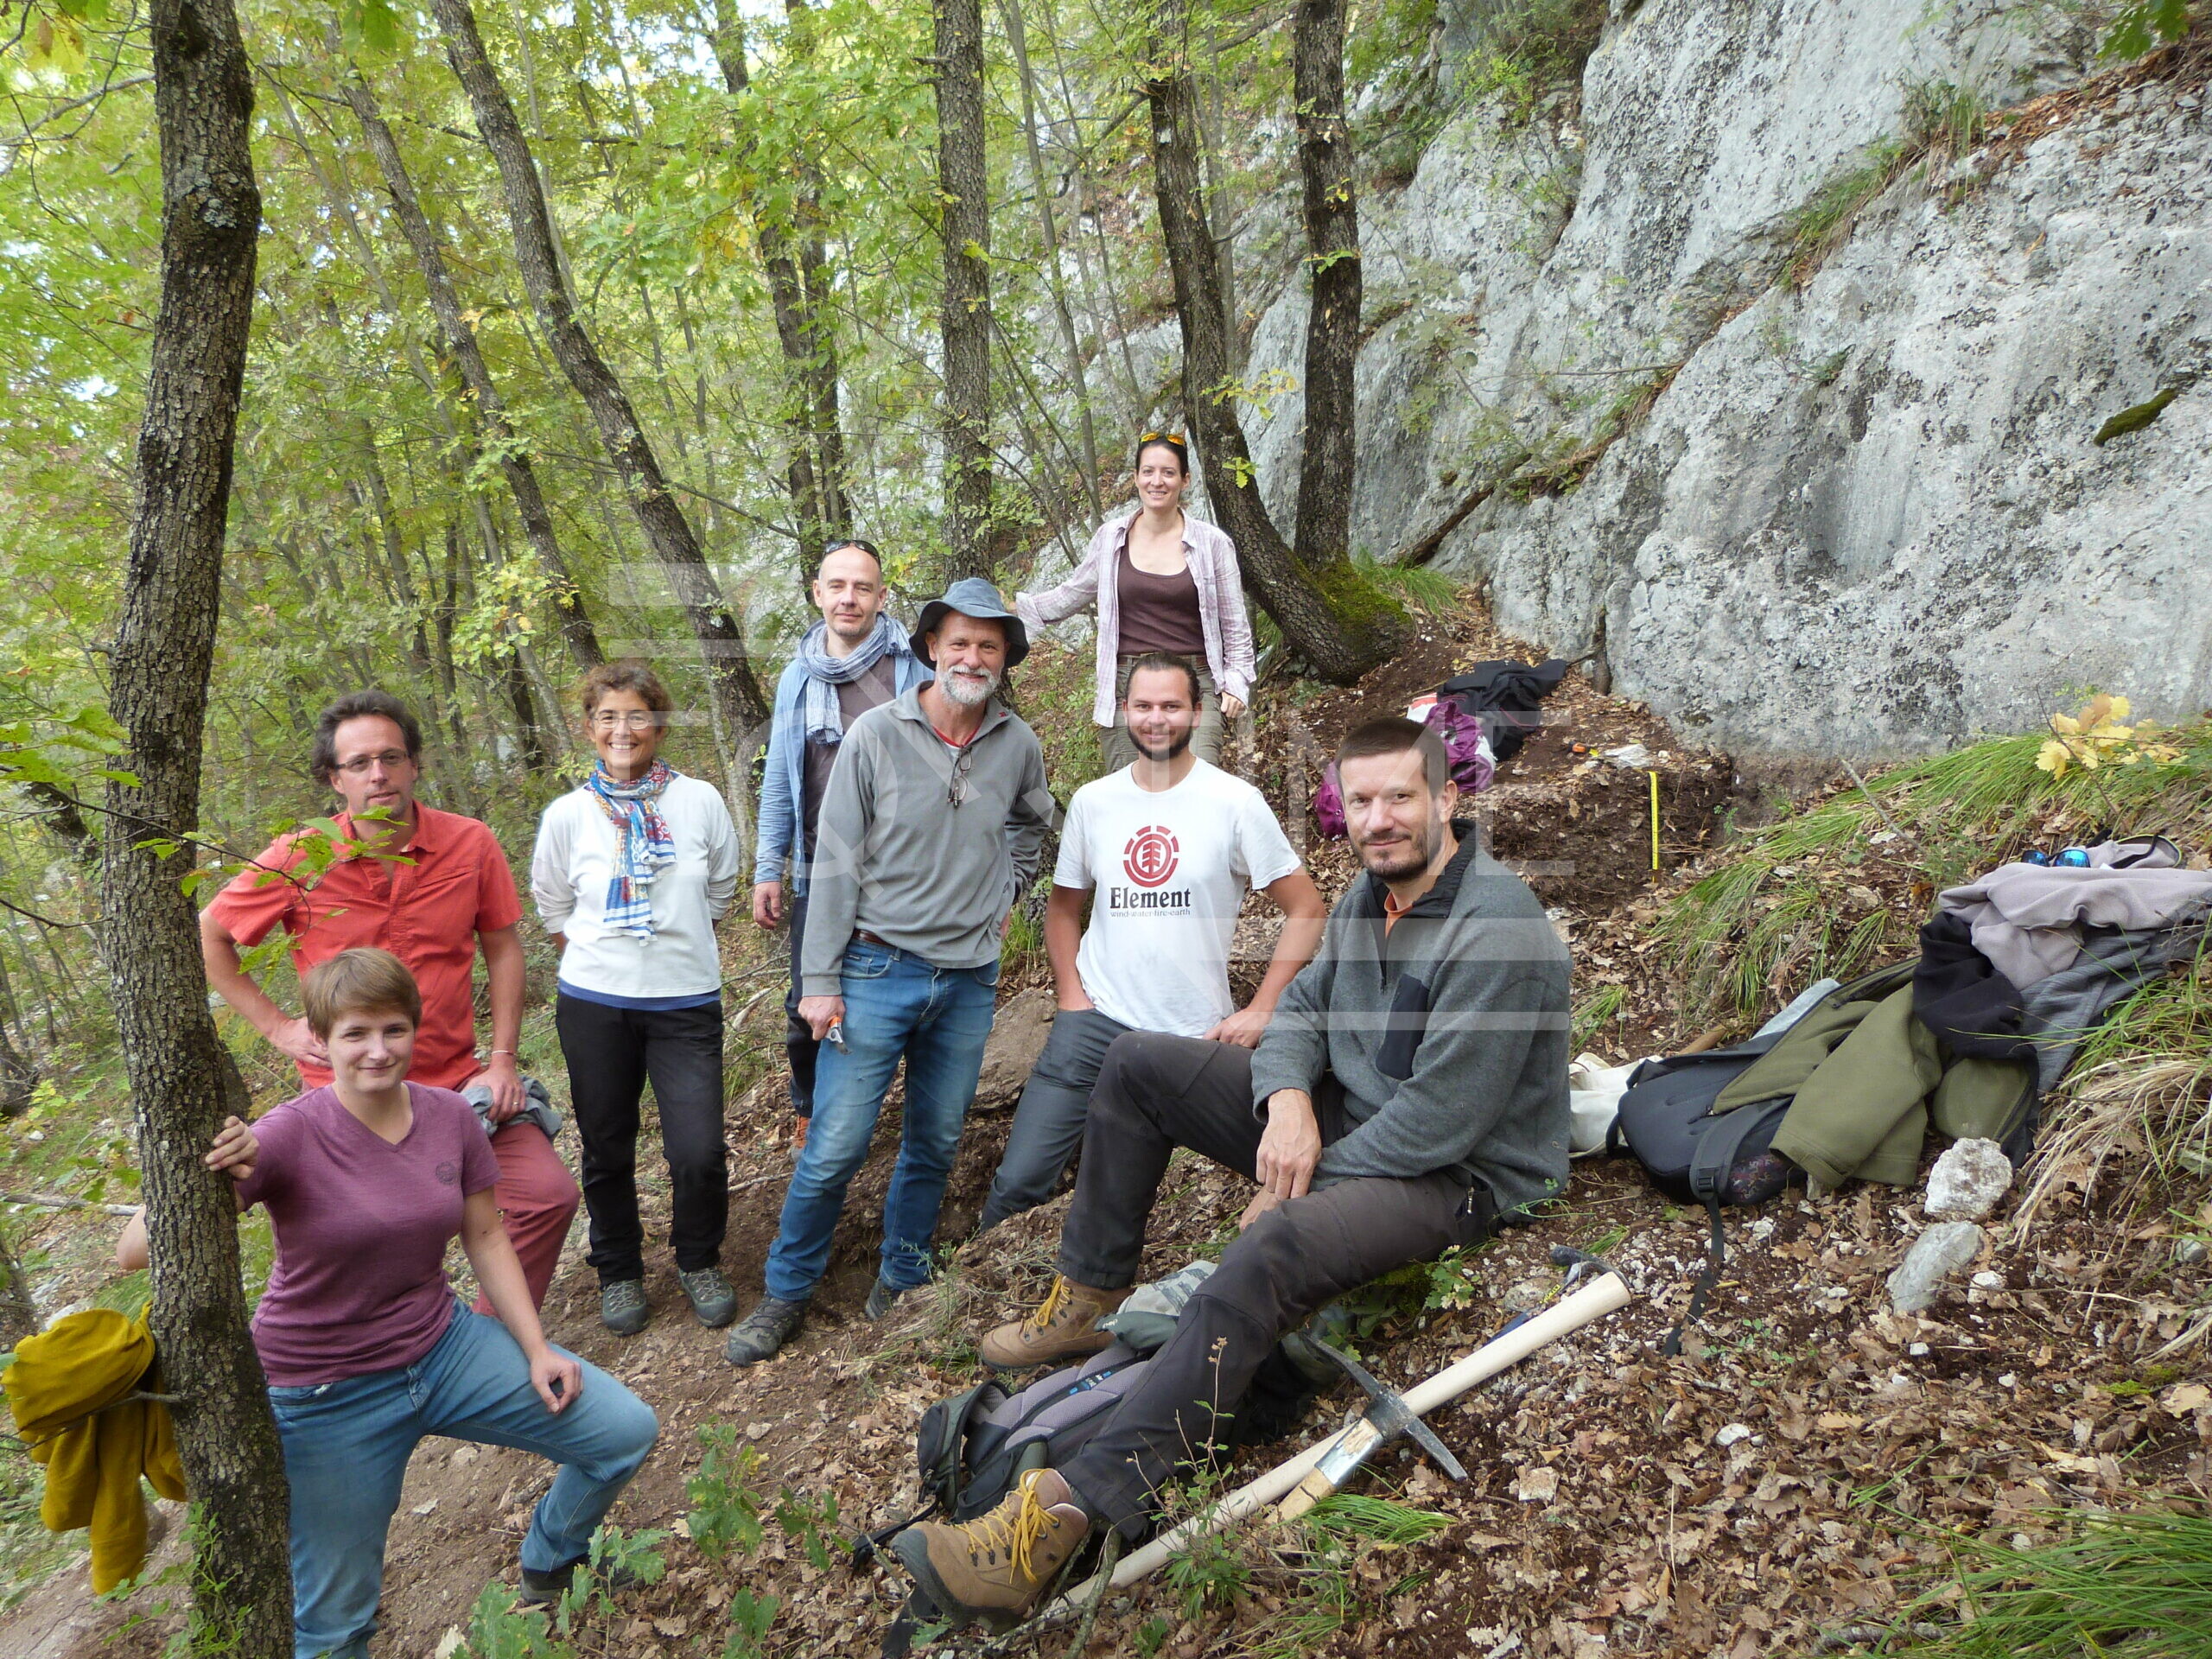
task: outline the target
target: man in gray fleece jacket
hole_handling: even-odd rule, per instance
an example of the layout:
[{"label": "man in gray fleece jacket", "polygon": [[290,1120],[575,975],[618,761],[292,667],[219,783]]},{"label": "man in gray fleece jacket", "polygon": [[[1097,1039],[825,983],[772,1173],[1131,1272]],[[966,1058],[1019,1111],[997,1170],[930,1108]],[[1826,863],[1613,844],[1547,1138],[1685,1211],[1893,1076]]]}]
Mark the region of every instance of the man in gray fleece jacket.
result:
[{"label": "man in gray fleece jacket", "polygon": [[1288,988],[1255,1054],[1228,1045],[1136,1032],[1109,1048],[1090,1109],[1076,1195],[1064,1229],[1054,1287],[1034,1313],[985,1338],[982,1357],[1005,1369],[1063,1363],[1106,1345],[1096,1321],[1119,1306],[1136,1276],[1149,1210],[1174,1148],[1186,1146],[1259,1183],[1241,1230],[1137,1384],[1066,1467],[1028,1473],[1000,1508],[969,1523],[926,1522],[899,1535],[893,1548],[945,1615],[1001,1624],[1026,1616],[1093,1525],[1128,1529],[1153,1510],[1175,1466],[1215,1439],[1277,1340],[1330,1300],[1394,1268],[1481,1239],[1503,1217],[1562,1190],[1568,1170],[1569,957],[1532,893],[1476,844],[1471,824],[1455,823],[1447,755],[1433,731],[1407,720],[1383,720],[1356,729],[1338,756],[1350,833],[1366,870],[1334,909],[1319,952]]},{"label": "man in gray fleece jacket", "polygon": [[794,1332],[825,1266],[849,1183],[865,1160],[884,1096],[902,1057],[906,1067],[901,1151],[887,1194],[880,1274],[863,1312],[873,1319],[926,1278],[939,1206],[992,1024],[1002,928],[1013,904],[1039,871],[1046,833],[1057,817],[1035,734],[992,696],[1027,651],[1026,632],[988,581],[966,579],[923,608],[912,643],[938,677],[860,715],[842,739],[819,816],[797,1012],[820,1040],[811,1129],[798,1159],[766,1269],[766,1297],[731,1332],[725,1356],[738,1365],[768,1358]]}]

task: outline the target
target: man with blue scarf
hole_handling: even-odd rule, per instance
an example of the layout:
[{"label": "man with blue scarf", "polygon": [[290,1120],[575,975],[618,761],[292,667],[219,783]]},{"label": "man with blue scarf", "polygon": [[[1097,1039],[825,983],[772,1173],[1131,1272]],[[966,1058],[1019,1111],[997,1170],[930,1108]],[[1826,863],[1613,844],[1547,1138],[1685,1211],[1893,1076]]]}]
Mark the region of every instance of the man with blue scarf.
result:
[{"label": "man with blue scarf", "polygon": [[[789,913],[792,982],[785,1000],[786,1036],[796,1142],[803,1145],[811,1116],[818,1042],[798,1013],[799,965],[807,909],[807,870],[814,854],[821,805],[845,728],[861,714],[931,679],[932,671],[916,657],[903,630],[882,612],[885,588],[880,555],[866,540],[832,542],[810,586],[811,599],[823,620],[810,627],[779,682],[761,791],[752,911],[756,925],[772,931]],[[786,861],[790,867],[788,902],[785,885]]]}]

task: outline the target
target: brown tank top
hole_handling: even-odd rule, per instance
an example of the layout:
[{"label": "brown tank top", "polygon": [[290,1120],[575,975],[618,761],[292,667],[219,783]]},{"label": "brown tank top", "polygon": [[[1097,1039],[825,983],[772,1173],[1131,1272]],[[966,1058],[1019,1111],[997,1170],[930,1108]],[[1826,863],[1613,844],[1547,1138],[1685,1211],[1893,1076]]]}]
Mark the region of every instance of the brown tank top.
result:
[{"label": "brown tank top", "polygon": [[1135,566],[1124,546],[1117,568],[1117,596],[1120,610],[1116,654],[1124,657],[1154,652],[1166,652],[1202,658],[1205,648],[1197,586],[1186,560],[1184,569],[1173,575],[1154,575]]}]

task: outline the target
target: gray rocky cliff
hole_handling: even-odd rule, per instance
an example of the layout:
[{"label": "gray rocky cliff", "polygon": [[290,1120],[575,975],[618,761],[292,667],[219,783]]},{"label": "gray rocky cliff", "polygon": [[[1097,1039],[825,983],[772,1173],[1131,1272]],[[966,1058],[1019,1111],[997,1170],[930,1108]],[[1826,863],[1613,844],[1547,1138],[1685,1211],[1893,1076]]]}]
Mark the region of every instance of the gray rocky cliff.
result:
[{"label": "gray rocky cliff", "polygon": [[[2212,705],[2212,149],[2202,68],[2164,74],[2106,72],[2056,8],[2041,10],[1896,0],[1620,0],[1574,100],[1531,113],[1478,96],[1431,142],[1405,189],[1362,203],[1370,335],[1359,362],[1360,461],[1354,549],[1381,558],[1421,557],[1486,589],[1501,624],[1562,655],[1602,642],[1615,685],[1709,741],[1751,753],[1891,754],[1943,748],[1984,732],[2029,729],[2086,685],[2129,693],[2141,713],[2183,718]],[[1799,211],[1885,139],[1906,142],[1908,159],[1819,258],[1793,269]],[[1911,99],[1947,85],[2015,112],[1977,149],[1911,160]],[[1245,410],[1265,490],[1287,523],[1302,412],[1294,390]],[[1247,383],[1294,378],[1302,356],[1303,296],[1286,283],[1254,331]],[[2109,416],[2179,386],[2157,421],[2101,447],[2092,441]]]}]

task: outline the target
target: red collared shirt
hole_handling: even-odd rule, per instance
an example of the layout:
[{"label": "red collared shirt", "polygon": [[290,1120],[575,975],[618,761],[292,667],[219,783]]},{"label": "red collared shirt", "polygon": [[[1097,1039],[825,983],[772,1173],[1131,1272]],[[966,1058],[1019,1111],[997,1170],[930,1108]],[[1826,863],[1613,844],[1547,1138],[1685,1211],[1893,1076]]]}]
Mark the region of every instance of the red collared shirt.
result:
[{"label": "red collared shirt", "polygon": [[[280,927],[293,937],[293,964],[302,973],[347,949],[370,945],[390,950],[409,967],[420,986],[424,1007],[410,1077],[416,1083],[456,1090],[477,1073],[472,975],[480,933],[513,926],[523,912],[506,857],[488,827],[480,821],[416,804],[415,828],[400,850],[411,863],[362,852],[341,857],[309,888],[267,871],[290,869],[300,859],[293,836],[280,837],[225,887],[207,908],[238,944],[251,947]],[[327,1069],[301,1064],[303,1084],[311,1089],[332,1081]],[[352,819],[341,813],[337,820],[351,836]]]}]

